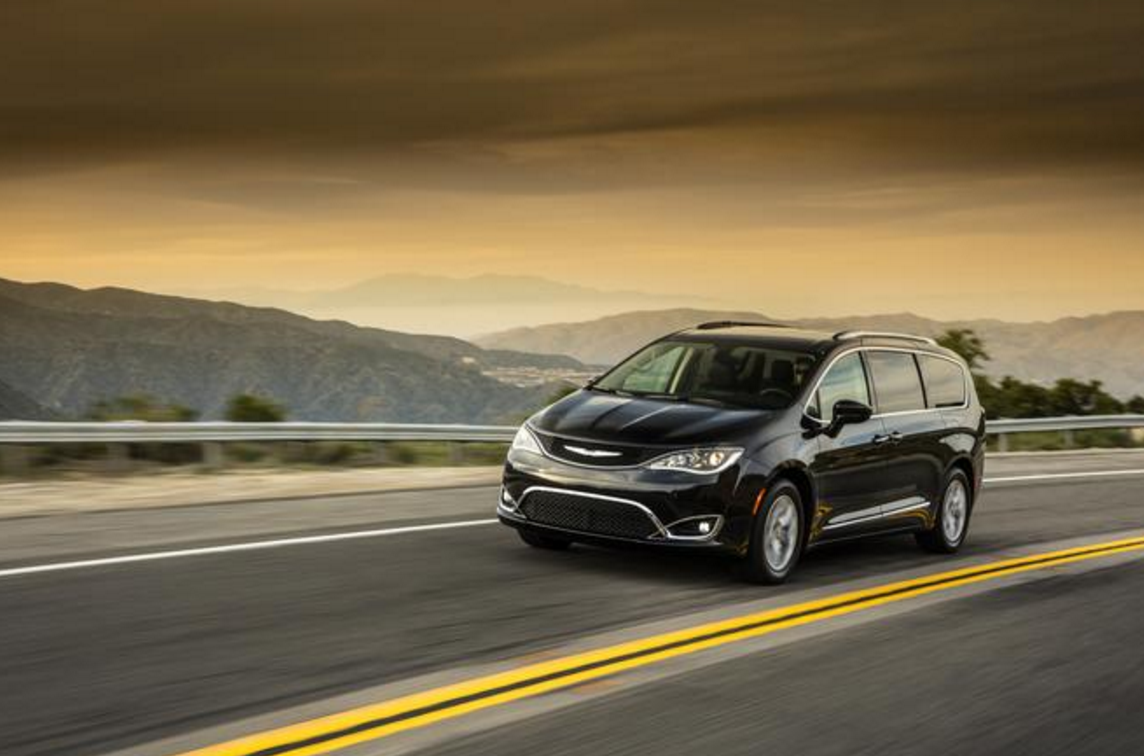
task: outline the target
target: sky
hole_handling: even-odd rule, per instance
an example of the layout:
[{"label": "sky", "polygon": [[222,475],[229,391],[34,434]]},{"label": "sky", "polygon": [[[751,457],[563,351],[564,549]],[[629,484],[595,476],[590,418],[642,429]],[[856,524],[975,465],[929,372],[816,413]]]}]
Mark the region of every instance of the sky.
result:
[{"label": "sky", "polygon": [[[1138,0],[1087,4],[1046,0],[863,2],[683,2],[276,0],[117,0],[7,0],[0,8],[0,277],[159,291],[336,288],[385,274],[451,275],[520,274],[606,290],[633,290],[792,317],[910,311],[937,318],[1040,319],[1144,307],[1144,11]],[[558,303],[530,318],[561,320]]]}]

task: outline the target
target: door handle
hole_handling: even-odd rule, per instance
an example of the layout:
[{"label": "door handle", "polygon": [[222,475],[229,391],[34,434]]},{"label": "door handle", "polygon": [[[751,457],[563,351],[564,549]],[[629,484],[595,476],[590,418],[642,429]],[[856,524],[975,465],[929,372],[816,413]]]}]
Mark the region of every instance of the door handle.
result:
[{"label": "door handle", "polygon": [[880,445],[887,443],[891,443],[896,444],[901,442],[903,437],[901,433],[897,431],[891,432],[893,433],[876,435],[873,439],[873,444]]}]

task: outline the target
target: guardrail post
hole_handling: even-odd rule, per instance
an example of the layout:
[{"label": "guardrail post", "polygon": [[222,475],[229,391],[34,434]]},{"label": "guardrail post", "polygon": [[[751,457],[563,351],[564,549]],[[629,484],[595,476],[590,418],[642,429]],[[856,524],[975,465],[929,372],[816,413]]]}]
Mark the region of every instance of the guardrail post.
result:
[{"label": "guardrail post", "polygon": [[1009,434],[1001,433],[997,435],[997,447],[999,452],[1006,453],[1010,450],[1009,438]]},{"label": "guardrail post", "polygon": [[221,469],[225,464],[225,455],[222,442],[217,441],[207,441],[202,444],[201,453],[201,458],[203,466],[208,469]]},{"label": "guardrail post", "polygon": [[1075,431],[1070,429],[1062,431],[1064,446],[1067,449],[1071,449],[1075,448],[1076,444]]},{"label": "guardrail post", "polygon": [[16,444],[0,444],[0,474],[19,475],[26,473],[30,467],[29,460],[30,456],[28,447]]},{"label": "guardrail post", "polygon": [[387,443],[383,441],[375,442],[373,446],[373,464],[380,466],[386,466],[389,462],[389,451]]},{"label": "guardrail post", "polygon": [[130,445],[126,443],[113,443],[107,443],[107,468],[110,472],[117,473],[123,473],[129,471],[131,466],[131,462]]},{"label": "guardrail post", "polygon": [[462,464],[464,459],[464,448],[462,443],[456,442],[448,442],[447,445],[449,465],[458,466]]}]

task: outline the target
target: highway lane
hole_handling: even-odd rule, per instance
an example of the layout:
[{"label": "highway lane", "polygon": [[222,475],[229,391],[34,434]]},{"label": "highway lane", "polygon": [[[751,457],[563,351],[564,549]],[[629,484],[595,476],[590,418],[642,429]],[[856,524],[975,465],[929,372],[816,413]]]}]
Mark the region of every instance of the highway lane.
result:
[{"label": "highway lane", "polygon": [[728,660],[650,684],[624,690],[421,751],[439,756],[529,756],[540,753],[562,756],[720,754],[724,756],[791,755],[839,756],[992,755],[1078,756],[1084,754],[1136,754],[1144,752],[1144,730],[1138,717],[1144,696],[1144,603],[1144,561],[1076,575],[1055,576],[937,605],[886,620],[833,631],[826,636]]},{"label": "highway lane", "polygon": [[[130,509],[92,513],[63,513],[46,516],[6,518],[0,505],[0,571],[6,567],[248,542],[489,518],[495,491],[491,488],[482,493],[476,487],[369,494],[307,497],[291,499],[147,509]],[[1097,475],[1096,481],[1111,473],[1114,480],[1139,480],[1144,487],[1144,450],[992,456],[987,461],[987,476],[1003,479],[1050,475]]]},{"label": "highway lane", "polygon": [[[529,653],[590,633],[758,597],[760,589],[735,583],[718,561],[585,549],[562,555],[522,548],[510,531],[494,528],[414,534],[383,540],[341,542],[13,578],[0,581],[0,676],[0,737],[5,754],[96,753],[425,672]],[[991,490],[975,521],[970,556],[1019,545],[1144,526],[1141,480],[1120,479],[997,486]],[[793,584],[772,594],[934,563],[903,537],[825,549],[808,558]],[[451,493],[479,511],[492,499],[487,489]]]}]

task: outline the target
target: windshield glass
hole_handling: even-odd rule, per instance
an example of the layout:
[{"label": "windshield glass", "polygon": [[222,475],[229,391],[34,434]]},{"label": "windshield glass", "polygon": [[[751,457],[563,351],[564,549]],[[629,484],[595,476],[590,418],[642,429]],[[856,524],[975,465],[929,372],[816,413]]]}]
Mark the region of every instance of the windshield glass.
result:
[{"label": "windshield glass", "polygon": [[591,386],[596,390],[621,394],[757,409],[781,409],[792,405],[814,364],[814,357],[808,353],[776,349],[749,342],[667,340],[654,343],[614,368]]}]

